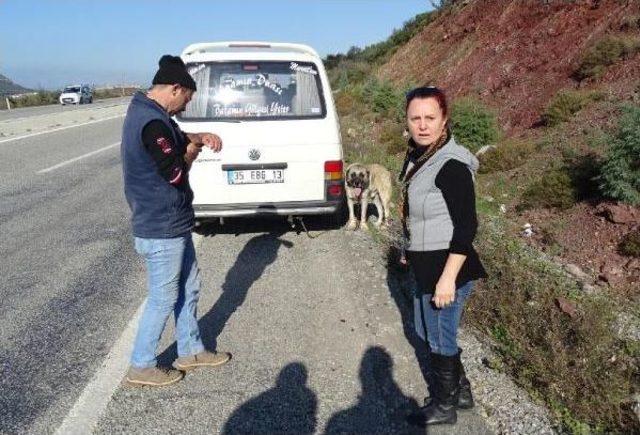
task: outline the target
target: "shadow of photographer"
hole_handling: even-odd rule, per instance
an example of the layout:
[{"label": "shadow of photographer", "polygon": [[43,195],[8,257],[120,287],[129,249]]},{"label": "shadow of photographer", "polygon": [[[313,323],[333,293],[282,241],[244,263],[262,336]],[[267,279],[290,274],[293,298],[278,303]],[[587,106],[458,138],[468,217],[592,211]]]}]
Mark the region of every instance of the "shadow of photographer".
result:
[{"label": "shadow of photographer", "polygon": [[367,349],[362,359],[359,374],[362,390],[356,405],[333,415],[327,424],[325,432],[329,434],[342,433],[406,433],[415,432],[415,428],[408,425],[405,420],[405,415],[418,409],[418,405],[414,399],[404,395],[393,379],[393,362],[390,356],[383,348],[376,346]]},{"label": "shadow of photographer", "polygon": [[222,434],[252,434],[256,433],[283,434],[314,434],[317,423],[317,397],[307,385],[308,373],[304,364],[297,362],[288,364],[280,372],[274,387],[249,400],[236,409],[223,427]]}]

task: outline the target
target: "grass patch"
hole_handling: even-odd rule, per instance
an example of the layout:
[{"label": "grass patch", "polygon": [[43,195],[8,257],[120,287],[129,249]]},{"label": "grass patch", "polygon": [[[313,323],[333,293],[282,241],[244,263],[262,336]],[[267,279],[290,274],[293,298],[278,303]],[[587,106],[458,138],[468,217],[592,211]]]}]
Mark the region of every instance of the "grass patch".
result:
[{"label": "grass patch", "polygon": [[33,94],[29,94],[18,97],[9,97],[10,103],[13,108],[28,107],[45,105],[54,104],[58,103],[59,92],[48,91],[44,90],[40,90]]},{"label": "grass patch", "polygon": [[553,166],[536,179],[527,184],[521,196],[516,210],[520,211],[537,208],[552,208],[563,210],[573,207],[577,202],[589,199],[594,199],[602,197],[598,188],[597,180],[601,171],[601,163],[599,158],[592,154],[574,156],[567,158],[561,166]]},{"label": "grass patch", "polygon": [[565,167],[548,170],[542,177],[535,180],[528,185],[522,195],[517,208],[520,211],[536,208],[554,208],[562,210],[568,209],[575,205],[577,201],[577,197],[571,177]]},{"label": "grass patch", "polygon": [[619,247],[619,251],[622,255],[640,258],[640,229],[637,229],[626,234],[620,243]]},{"label": "grass patch", "polygon": [[402,123],[394,121],[386,121],[381,125],[380,140],[381,145],[385,147],[387,154],[392,155],[396,155],[404,153],[407,148],[407,139],[403,138],[403,133],[405,130],[405,125]]},{"label": "grass patch", "polygon": [[607,67],[613,64],[624,57],[634,54],[640,50],[640,39],[636,37],[620,37],[608,36],[600,40],[587,50],[574,74],[575,78],[580,81],[590,78],[598,78],[603,74]]},{"label": "grass patch", "polygon": [[480,162],[479,173],[491,173],[511,170],[524,164],[527,160],[536,150],[535,145],[528,141],[518,140],[510,140],[500,144],[495,148],[489,150],[480,156]]},{"label": "grass patch", "polygon": [[547,126],[552,127],[569,120],[576,114],[592,102],[601,100],[605,97],[602,93],[590,91],[560,91],[551,101],[544,111],[541,117],[542,123]]},{"label": "grass patch", "polygon": [[356,107],[357,102],[352,92],[342,91],[337,93],[334,99],[335,106],[337,111],[340,116],[345,116],[353,112]]},{"label": "grass patch", "polygon": [[623,18],[620,28],[623,31],[635,31],[640,30],[640,16],[638,15],[631,15]]},{"label": "grass patch", "polygon": [[[581,294],[574,280],[566,277],[560,267],[550,262],[519,240],[507,235],[508,231],[502,219],[484,216],[476,242],[489,276],[472,297],[465,318],[475,327],[493,337],[506,370],[524,387],[550,406],[567,432],[580,433],[584,430],[605,430],[629,433],[640,429],[639,425],[630,408],[629,398],[638,380],[637,361],[628,355],[628,346],[612,334],[613,308],[611,301]],[[557,305],[557,298],[567,299],[577,307],[577,315],[572,317],[562,312]]]}]

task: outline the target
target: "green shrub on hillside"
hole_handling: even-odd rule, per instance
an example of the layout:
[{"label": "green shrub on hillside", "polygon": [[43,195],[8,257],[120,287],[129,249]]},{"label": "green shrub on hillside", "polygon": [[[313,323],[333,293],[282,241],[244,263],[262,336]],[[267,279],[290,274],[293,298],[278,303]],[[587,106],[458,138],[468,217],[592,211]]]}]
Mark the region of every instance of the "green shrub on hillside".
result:
[{"label": "green shrub on hillside", "polygon": [[602,163],[600,157],[590,152],[589,154],[579,155],[566,160],[565,164],[565,168],[571,178],[574,192],[574,197],[579,201],[590,199],[600,199],[602,195],[598,187],[598,183],[597,179],[601,172]]},{"label": "green shrub on hillside", "polygon": [[365,102],[373,112],[385,118],[399,122],[404,121],[405,116],[404,111],[405,97],[402,91],[389,82],[383,82],[373,79],[367,82],[363,87],[362,94]]},{"label": "green shrub on hillside", "polygon": [[345,60],[334,67],[328,70],[328,75],[333,89],[335,90],[349,88],[364,83],[371,75],[372,66],[368,63],[363,61],[357,61]]},{"label": "green shrub on hillside", "polygon": [[457,100],[452,104],[450,117],[452,130],[457,142],[467,147],[474,153],[483,146],[493,143],[499,139],[500,133],[495,114],[480,102],[470,98],[463,98]]},{"label": "green shrub on hillside", "polygon": [[597,78],[603,73],[607,66],[611,65],[621,58],[636,52],[640,49],[640,40],[637,38],[625,38],[608,36],[598,42],[586,52],[579,66],[573,76],[578,80],[582,80],[593,77]]},{"label": "green shrub on hillside", "polygon": [[622,31],[636,31],[640,29],[640,16],[636,15],[632,15],[624,17],[621,23],[620,28]]},{"label": "green shrub on hillside", "polygon": [[434,12],[426,12],[418,15],[404,23],[401,29],[394,30],[390,37],[383,41],[367,46],[363,49],[354,46],[350,48],[346,54],[339,53],[326,56],[324,63],[327,69],[332,69],[337,67],[342,63],[346,61],[363,61],[369,64],[379,65],[387,61],[396,50],[404,45],[435,18]]},{"label": "green shrub on hillside", "polygon": [[337,112],[341,116],[345,116],[352,113],[360,108],[362,104],[357,94],[351,89],[345,89],[340,91],[335,95],[334,100]]},{"label": "green shrub on hillside", "polygon": [[545,110],[542,115],[542,124],[549,126],[555,126],[570,119],[577,113],[584,108],[590,103],[594,101],[600,100],[604,97],[601,93],[595,92],[569,91],[560,91],[551,101]]},{"label": "green shrub on hillside", "polygon": [[382,126],[380,134],[380,143],[385,146],[387,154],[393,156],[405,152],[407,148],[407,140],[402,136],[405,129],[405,124],[401,122],[391,120],[384,123]]},{"label": "green shrub on hillside", "polygon": [[619,123],[618,133],[612,140],[612,144],[603,162],[599,179],[601,192],[608,197],[634,205],[640,204],[640,107],[634,106],[627,106]]},{"label": "green shrub on hillside", "polygon": [[577,197],[572,179],[565,168],[557,168],[544,173],[542,177],[530,183],[522,194],[520,202],[517,207],[519,211],[536,208],[556,208],[562,210],[568,209],[575,205],[577,201]]},{"label": "green shrub on hillside", "polygon": [[623,255],[635,257],[640,257],[640,229],[627,233],[620,243],[619,248],[620,253]]},{"label": "green shrub on hillside", "polygon": [[516,140],[509,140],[489,150],[480,156],[480,162],[479,173],[490,173],[510,170],[522,165],[535,152],[536,148],[531,142]]}]

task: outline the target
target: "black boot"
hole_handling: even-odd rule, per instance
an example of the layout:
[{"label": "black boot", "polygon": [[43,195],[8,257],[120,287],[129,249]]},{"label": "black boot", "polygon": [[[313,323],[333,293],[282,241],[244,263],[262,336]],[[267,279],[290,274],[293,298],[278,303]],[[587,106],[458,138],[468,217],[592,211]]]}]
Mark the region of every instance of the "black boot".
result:
[{"label": "black boot", "polygon": [[[459,365],[459,370],[460,378],[457,405],[458,410],[468,410],[474,408],[474,401],[471,389],[471,385],[469,381],[466,376],[465,370],[460,358],[460,356],[462,349],[458,348],[459,352],[457,357],[457,361]],[[424,398],[423,406],[427,406],[433,398],[431,395]]]},{"label": "black boot", "polygon": [[431,354],[433,369],[435,374],[434,397],[424,406],[418,411],[408,416],[407,421],[411,424],[424,427],[428,425],[443,424],[454,424],[457,420],[457,414],[456,410],[458,397],[459,383],[459,366],[457,356],[447,356],[436,354]]},{"label": "black boot", "polygon": [[459,372],[460,376],[459,387],[459,391],[457,405],[458,409],[466,410],[474,408],[474,401],[471,389],[471,385],[469,381],[466,376],[465,370],[460,357],[462,351],[459,347],[459,351],[457,357],[457,361],[459,365]]}]

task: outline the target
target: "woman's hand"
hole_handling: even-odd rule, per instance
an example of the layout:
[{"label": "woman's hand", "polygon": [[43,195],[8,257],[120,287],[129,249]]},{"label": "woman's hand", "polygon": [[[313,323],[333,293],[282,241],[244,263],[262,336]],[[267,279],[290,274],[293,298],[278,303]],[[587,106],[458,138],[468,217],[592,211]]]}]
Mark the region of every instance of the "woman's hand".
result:
[{"label": "woman's hand", "polygon": [[451,304],[455,301],[455,297],[456,285],[455,281],[441,276],[436,285],[435,291],[432,300],[435,304],[437,308],[445,308]]},{"label": "woman's hand", "polygon": [[403,266],[407,266],[408,265],[408,261],[406,255],[402,253],[399,259],[399,264]]}]

